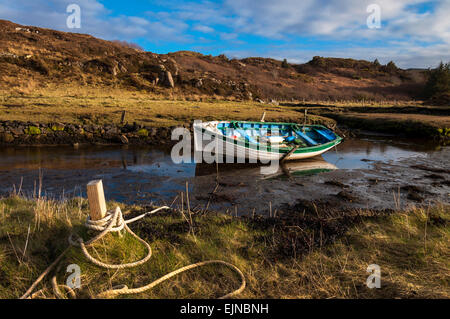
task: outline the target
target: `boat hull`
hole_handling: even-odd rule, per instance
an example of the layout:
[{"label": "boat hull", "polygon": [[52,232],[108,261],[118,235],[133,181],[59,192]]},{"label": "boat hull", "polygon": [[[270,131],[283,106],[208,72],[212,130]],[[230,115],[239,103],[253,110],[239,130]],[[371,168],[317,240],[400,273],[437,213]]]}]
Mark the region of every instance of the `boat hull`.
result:
[{"label": "boat hull", "polygon": [[[261,161],[264,162],[283,159],[286,160],[298,160],[310,158],[318,156],[328,151],[337,145],[343,140],[340,137],[327,143],[309,147],[300,148],[286,156],[290,150],[289,148],[263,147],[249,143],[240,143],[225,136],[214,130],[214,126],[221,122],[215,122],[202,123],[198,125],[194,124],[194,146],[196,152],[204,152],[206,149],[211,150],[213,147],[213,155],[209,162],[217,161],[220,163],[233,163],[235,158],[239,164],[246,160],[253,162]],[[214,148],[211,144],[214,139]],[[213,124],[208,126],[208,124]]]}]

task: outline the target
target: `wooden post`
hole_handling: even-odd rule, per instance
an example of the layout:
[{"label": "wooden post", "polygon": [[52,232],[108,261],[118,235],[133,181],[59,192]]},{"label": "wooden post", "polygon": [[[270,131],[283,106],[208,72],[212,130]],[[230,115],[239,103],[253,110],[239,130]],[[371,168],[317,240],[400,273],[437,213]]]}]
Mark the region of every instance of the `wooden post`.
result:
[{"label": "wooden post", "polygon": [[126,113],[125,109],[122,113],[121,120],[120,124],[123,125],[125,120]]},{"label": "wooden post", "polygon": [[307,121],[307,108],[305,108],[304,113],[304,122],[303,129],[303,133],[305,132],[305,128]]},{"label": "wooden post", "polygon": [[260,121],[260,122],[264,122],[265,118],[266,112],[264,112]]},{"label": "wooden post", "polygon": [[107,211],[103,187],[102,180],[95,180],[87,183],[87,192],[90,210],[90,216],[91,220],[95,221],[104,218]]}]

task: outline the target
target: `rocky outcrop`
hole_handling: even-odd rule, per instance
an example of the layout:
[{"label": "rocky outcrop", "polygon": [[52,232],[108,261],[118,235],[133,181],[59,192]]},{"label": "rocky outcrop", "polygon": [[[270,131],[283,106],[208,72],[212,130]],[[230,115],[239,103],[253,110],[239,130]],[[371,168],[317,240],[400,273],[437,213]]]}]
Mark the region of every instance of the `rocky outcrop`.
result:
[{"label": "rocky outcrop", "polygon": [[175,84],[172,75],[170,71],[166,71],[162,73],[161,79],[161,83],[165,86],[170,88],[174,88],[175,86]]}]

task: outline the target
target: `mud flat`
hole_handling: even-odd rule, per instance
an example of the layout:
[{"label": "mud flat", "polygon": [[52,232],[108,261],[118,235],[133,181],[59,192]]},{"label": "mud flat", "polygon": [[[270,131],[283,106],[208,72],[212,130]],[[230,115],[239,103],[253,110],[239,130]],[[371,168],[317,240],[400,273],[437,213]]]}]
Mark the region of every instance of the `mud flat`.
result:
[{"label": "mud flat", "polygon": [[[239,213],[250,212],[254,209],[259,213],[263,212],[267,215],[276,215],[276,210],[286,204],[291,206],[301,202],[310,202],[318,205],[343,209],[371,209],[376,210],[397,209],[403,209],[413,206],[432,205],[437,202],[450,203],[450,170],[448,166],[450,159],[450,147],[445,147],[441,151],[423,156],[408,158],[397,161],[370,161],[370,168],[346,169],[325,172],[309,176],[277,178],[255,182],[242,175],[236,174],[232,176],[220,176],[220,184],[212,199],[216,201],[231,212],[237,209]],[[214,189],[215,182],[212,175],[195,178],[197,190]]]},{"label": "mud flat", "polygon": [[420,141],[402,140],[392,137],[371,136],[363,138],[347,138],[337,148],[310,162],[287,163],[292,174],[289,179],[281,169],[273,176],[262,176],[259,165],[219,165],[218,184],[216,165],[188,163],[176,164],[171,159],[170,148],[151,146],[102,146],[58,147],[3,147],[0,163],[0,194],[5,196],[20,189],[23,194],[31,197],[35,195],[42,175],[42,194],[54,198],[85,195],[85,186],[91,179],[103,179],[108,199],[126,203],[145,204],[150,202],[170,204],[182,192],[186,192],[186,182],[189,189],[191,205],[200,209],[208,209],[242,215],[255,213],[265,215],[275,214],[285,205],[295,205],[299,200],[346,209],[395,209],[413,205],[427,205],[436,201],[448,202],[450,191],[448,165],[450,158],[450,148]]}]

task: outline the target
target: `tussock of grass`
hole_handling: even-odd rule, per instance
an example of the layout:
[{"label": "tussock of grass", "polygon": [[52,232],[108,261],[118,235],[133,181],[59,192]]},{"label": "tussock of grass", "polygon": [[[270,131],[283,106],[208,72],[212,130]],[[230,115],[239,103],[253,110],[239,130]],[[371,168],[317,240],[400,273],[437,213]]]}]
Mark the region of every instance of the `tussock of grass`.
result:
[{"label": "tussock of grass", "polygon": [[[240,218],[219,214],[194,215],[193,232],[181,214],[164,212],[151,216],[131,225],[132,229],[152,246],[153,256],[145,265],[125,270],[105,270],[88,262],[78,248],[72,248],[61,263],[57,274],[58,282],[64,283],[69,274],[64,272],[67,265],[75,263],[82,268],[82,288],[76,292],[79,298],[87,298],[119,284],[125,284],[131,287],[142,286],[178,268],[191,263],[212,259],[220,259],[233,263],[243,271],[247,280],[247,289],[238,297],[249,298],[416,298],[449,298],[450,249],[449,210],[447,206],[438,206],[431,209],[414,209],[384,217],[368,217],[351,227],[346,234],[331,244],[315,248],[303,254],[279,255],[274,248],[279,234],[269,222],[256,219]],[[94,235],[82,227],[87,211],[87,202],[82,199],[75,199],[64,202],[41,200],[27,200],[16,197],[0,199],[0,298],[16,298],[22,295],[37,277],[67,246],[67,237],[72,230],[86,238]],[[142,294],[126,296],[121,298],[213,298],[221,296],[239,287],[239,278],[228,268],[215,265],[210,265],[181,274]],[[112,263],[125,263],[141,258],[145,255],[145,248],[129,235],[109,234],[88,250],[95,258]],[[381,266],[381,289],[366,288],[367,266],[374,263]],[[38,288],[46,287],[45,296],[50,298],[54,297],[48,277]],[[143,212],[143,207],[121,207],[132,214]],[[27,249],[23,251],[29,236]]]}]

